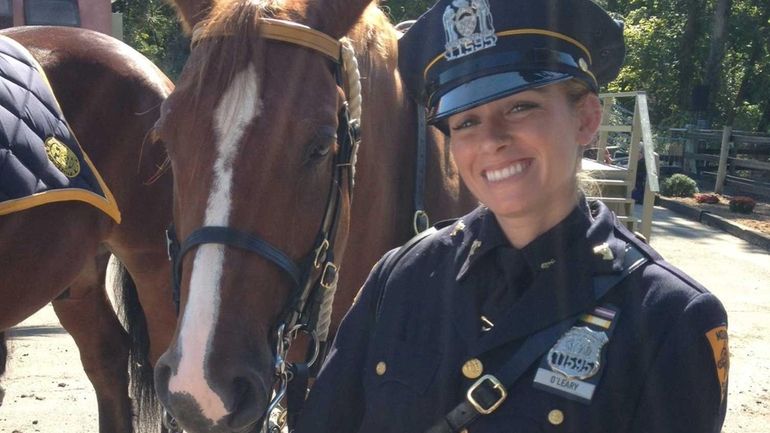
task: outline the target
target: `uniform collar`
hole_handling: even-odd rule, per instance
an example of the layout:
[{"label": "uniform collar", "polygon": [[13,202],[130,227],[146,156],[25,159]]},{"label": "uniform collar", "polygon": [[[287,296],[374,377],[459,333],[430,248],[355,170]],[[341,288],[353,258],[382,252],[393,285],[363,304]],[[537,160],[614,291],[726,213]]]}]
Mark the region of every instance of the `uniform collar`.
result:
[{"label": "uniform collar", "polygon": [[591,257],[592,268],[594,274],[600,274],[617,273],[623,271],[623,263],[627,242],[615,236],[615,231],[616,217],[613,212],[606,207],[601,201],[594,201],[589,204],[591,223],[585,235],[586,239],[586,246],[591,250],[584,252]]},{"label": "uniform collar", "polygon": [[[531,272],[536,273],[552,266],[556,259],[554,255],[559,252],[565,250],[567,246],[576,241],[581,235],[585,233],[591,223],[589,207],[582,197],[578,204],[566,218],[545,233],[541,235],[520,250]],[[484,207],[485,212],[478,214],[479,221],[477,225],[476,236],[473,236],[473,230],[466,236],[465,247],[466,256],[456,276],[457,281],[463,280],[479,261],[496,248],[501,247],[513,248],[504,233],[493,213]]]},{"label": "uniform collar", "polygon": [[[543,269],[538,264],[532,285],[501,319],[495,325],[493,330],[480,336],[478,317],[473,317],[475,310],[466,307],[472,300],[472,289],[465,284],[458,284],[453,295],[455,307],[453,314],[457,317],[456,324],[459,334],[471,348],[471,352],[478,354],[505,343],[545,328],[562,319],[592,309],[596,304],[595,296],[597,276],[613,274],[621,271],[626,242],[614,236],[616,219],[613,213],[600,202],[587,203],[583,199],[567,218],[532,243],[527,259],[535,263],[551,254],[556,255],[552,264]],[[483,255],[460,262],[460,257],[467,257],[474,240],[483,239],[479,220],[476,224],[468,223],[464,234],[463,245],[458,250],[457,263],[462,263],[458,279],[470,273]],[[490,248],[482,249],[483,245],[475,253],[488,253]],[[495,219],[488,212],[484,218]],[[564,248],[560,250],[547,250],[550,248]]]}]

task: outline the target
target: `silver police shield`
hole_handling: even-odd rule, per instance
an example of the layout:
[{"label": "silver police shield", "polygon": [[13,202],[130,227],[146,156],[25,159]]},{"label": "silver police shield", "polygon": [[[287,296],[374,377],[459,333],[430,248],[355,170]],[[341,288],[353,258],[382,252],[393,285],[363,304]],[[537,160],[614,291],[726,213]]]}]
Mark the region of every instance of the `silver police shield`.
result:
[{"label": "silver police shield", "polygon": [[445,56],[448,60],[453,60],[496,45],[497,37],[493,26],[492,17],[488,0],[455,0],[446,7],[443,17],[444,28],[446,37]]},{"label": "silver police shield", "polygon": [[592,377],[599,371],[602,347],[610,340],[604,332],[598,332],[586,327],[574,327],[562,335],[555,345],[551,348],[547,356],[547,360],[550,367],[570,379],[586,379]]}]

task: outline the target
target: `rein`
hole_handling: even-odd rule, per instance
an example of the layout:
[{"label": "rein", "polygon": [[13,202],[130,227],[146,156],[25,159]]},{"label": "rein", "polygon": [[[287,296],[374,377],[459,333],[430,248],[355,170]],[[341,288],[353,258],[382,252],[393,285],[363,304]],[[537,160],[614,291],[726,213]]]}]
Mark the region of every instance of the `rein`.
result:
[{"label": "rein", "polygon": [[[268,40],[283,42],[308,48],[321,54],[334,62],[336,69],[335,77],[338,85],[344,89],[347,101],[338,117],[337,137],[339,149],[334,157],[332,178],[326,207],[313,248],[297,263],[281,250],[258,236],[229,227],[205,226],[196,229],[179,245],[173,225],[167,231],[169,257],[172,262],[173,295],[178,315],[179,309],[183,257],[187,252],[203,244],[220,244],[256,253],[282,270],[290,278],[292,290],[275,327],[274,366],[274,394],[262,419],[262,431],[273,430],[276,426],[269,427],[269,420],[282,399],[287,395],[290,406],[300,407],[305,395],[310,368],[319,361],[323,354],[321,346],[326,343],[331,319],[332,303],[338,280],[338,268],[333,259],[340,212],[343,201],[341,184],[346,179],[348,183],[348,204],[352,199],[355,158],[360,140],[361,96],[360,73],[351,42],[346,39],[338,41],[323,33],[301,24],[277,19],[259,18],[260,37]],[[287,363],[286,358],[292,343],[299,334],[307,334],[312,340],[305,363]],[[226,33],[205,32],[197,25],[193,30],[192,49],[206,38],[230,36]],[[170,414],[164,412],[164,422],[171,431],[179,430]],[[288,416],[290,425],[297,415],[291,407]]]}]

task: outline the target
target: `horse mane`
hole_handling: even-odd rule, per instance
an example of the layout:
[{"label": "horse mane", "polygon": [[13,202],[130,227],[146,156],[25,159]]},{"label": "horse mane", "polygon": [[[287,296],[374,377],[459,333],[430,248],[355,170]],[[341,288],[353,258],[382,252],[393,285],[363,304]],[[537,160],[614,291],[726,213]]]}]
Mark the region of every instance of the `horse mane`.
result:
[{"label": "horse mane", "polygon": [[[258,53],[264,42],[259,36],[259,18],[271,18],[303,23],[307,22],[308,0],[220,0],[214,4],[206,18],[198,23],[193,31],[196,38],[208,41],[195,49],[206,51],[198,57],[194,66],[198,74],[195,92],[197,101],[206,91],[211,92],[211,82],[227,83],[251,61],[258,58]],[[377,5],[377,1],[373,1],[346,36],[351,41],[359,59],[359,67],[366,68],[371,62],[371,56],[389,59],[395,64],[397,45],[397,32]],[[360,58],[370,56],[370,62],[361,62]],[[362,77],[366,73],[362,70]]]}]

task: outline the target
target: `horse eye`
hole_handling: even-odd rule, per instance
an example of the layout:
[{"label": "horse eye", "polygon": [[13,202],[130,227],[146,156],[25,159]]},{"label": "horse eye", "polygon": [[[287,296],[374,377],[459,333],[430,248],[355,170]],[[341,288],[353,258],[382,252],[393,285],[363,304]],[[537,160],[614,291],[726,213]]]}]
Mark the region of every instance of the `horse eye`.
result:
[{"label": "horse eye", "polygon": [[311,159],[317,159],[326,156],[332,148],[336,141],[336,131],[333,127],[325,126],[318,129],[310,145],[309,151]]}]

